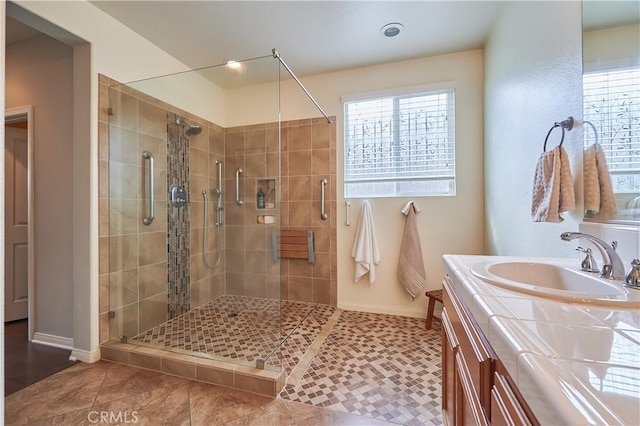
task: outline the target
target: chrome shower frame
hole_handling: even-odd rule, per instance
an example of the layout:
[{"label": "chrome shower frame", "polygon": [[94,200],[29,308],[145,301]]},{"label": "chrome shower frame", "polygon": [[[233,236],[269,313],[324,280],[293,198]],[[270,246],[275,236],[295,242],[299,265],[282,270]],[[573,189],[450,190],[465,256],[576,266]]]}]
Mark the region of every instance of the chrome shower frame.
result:
[{"label": "chrome shower frame", "polygon": [[332,124],[332,120],[330,118],[320,106],[310,93],[298,78],[288,66],[284,61],[280,55],[274,47],[272,51],[273,58],[277,59],[280,63],[287,71],[317,108],[323,115],[327,120],[329,124]]}]

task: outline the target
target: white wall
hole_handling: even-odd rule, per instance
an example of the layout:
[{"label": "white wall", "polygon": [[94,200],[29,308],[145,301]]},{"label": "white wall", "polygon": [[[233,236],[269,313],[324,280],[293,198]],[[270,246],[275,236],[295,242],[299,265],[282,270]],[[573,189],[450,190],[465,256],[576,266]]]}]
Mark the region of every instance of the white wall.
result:
[{"label": "white wall", "polygon": [[[561,2],[508,2],[485,47],[485,167],[486,249],[489,254],[572,257],[575,245],[562,242],[559,237],[562,231],[576,231],[582,218],[582,127],[567,133],[563,145],[569,154],[576,187],[576,210],[565,216],[565,221],[559,224],[533,223],[530,214],[532,185],[535,167],[543,148],[544,138],[554,122],[573,116],[582,119],[581,6],[581,2],[565,1]],[[559,139],[557,129],[550,138],[550,146]]]},{"label": "white wall", "polygon": [[[362,200],[352,199],[351,220],[353,226],[345,227],[345,203],[343,187],[343,114],[341,97],[346,95],[452,81],[456,88],[456,150],[457,195],[453,197],[427,197],[414,199],[422,211],[418,216],[424,260],[427,273],[427,289],[439,289],[442,277],[441,256],[445,253],[481,254],[483,247],[483,212],[482,161],[483,156],[482,91],[483,72],[482,51],[469,52],[382,65],[320,75],[303,77],[302,81],[327,114],[337,116],[337,189],[338,211],[337,218],[332,218],[337,225],[338,267],[338,305],[345,308],[420,317],[425,315],[427,301],[423,294],[413,302],[396,278],[398,256],[405,221],[400,209],[408,199],[402,198],[371,199],[371,203],[381,254],[381,261],[376,270],[376,282],[370,287],[366,277],[358,283],[354,283],[354,265],[350,254]],[[227,92],[227,125],[252,124],[271,120],[271,104],[260,104],[260,98],[271,99],[264,94],[271,92],[269,84]],[[282,120],[288,120],[321,116],[319,112],[293,80],[287,80],[282,83]]]},{"label": "white wall", "polygon": [[73,313],[72,309],[73,289],[73,244],[73,178],[72,174],[73,154],[73,49],[45,35],[41,35],[6,47],[6,108],[12,108],[33,105],[35,118],[34,139],[34,189],[36,202],[34,208],[35,250],[35,315],[34,332],[73,339]]}]

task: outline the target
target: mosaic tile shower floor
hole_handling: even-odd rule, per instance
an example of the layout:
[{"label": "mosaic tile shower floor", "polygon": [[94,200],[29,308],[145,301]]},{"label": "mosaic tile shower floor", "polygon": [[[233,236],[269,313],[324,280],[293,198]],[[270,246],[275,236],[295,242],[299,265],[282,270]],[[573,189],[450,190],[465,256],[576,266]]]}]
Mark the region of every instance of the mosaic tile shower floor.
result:
[{"label": "mosaic tile shower floor", "polygon": [[[160,348],[174,349],[183,352],[195,352],[215,357],[229,358],[253,366],[258,359],[265,360],[267,365],[284,368],[286,373],[290,374],[336,308],[329,306],[309,303],[239,296],[225,295],[129,339],[130,343]],[[281,352],[275,350],[282,344]]]}]

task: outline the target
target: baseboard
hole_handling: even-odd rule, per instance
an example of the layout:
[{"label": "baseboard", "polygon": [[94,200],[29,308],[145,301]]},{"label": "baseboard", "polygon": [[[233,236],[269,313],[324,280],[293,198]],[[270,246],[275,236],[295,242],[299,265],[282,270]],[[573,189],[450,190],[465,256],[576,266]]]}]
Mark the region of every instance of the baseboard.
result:
[{"label": "baseboard", "polygon": [[64,349],[73,350],[73,339],[59,336],[53,335],[37,332],[35,332],[31,343],[36,343],[58,348]]},{"label": "baseboard", "polygon": [[100,349],[98,348],[92,351],[88,351],[74,348],[69,359],[73,361],[81,361],[87,363],[91,363],[96,362],[100,360]]},{"label": "baseboard", "polygon": [[397,307],[393,306],[373,305],[340,304],[338,304],[338,307],[345,310],[374,313],[383,314],[402,316],[416,318],[426,318],[426,308],[409,308],[411,309]]}]

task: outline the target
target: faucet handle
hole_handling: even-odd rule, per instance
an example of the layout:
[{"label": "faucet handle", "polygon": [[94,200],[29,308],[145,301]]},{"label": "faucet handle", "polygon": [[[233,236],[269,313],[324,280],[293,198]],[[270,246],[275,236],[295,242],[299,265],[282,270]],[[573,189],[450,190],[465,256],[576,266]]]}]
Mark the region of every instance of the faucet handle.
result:
[{"label": "faucet handle", "polygon": [[631,269],[626,276],[624,286],[637,289],[640,289],[640,260],[636,258],[631,263],[632,268]]},{"label": "faucet handle", "polygon": [[580,252],[585,253],[585,257],[581,263],[580,270],[587,272],[599,272],[596,262],[592,254],[592,250],[589,248],[576,247],[576,251]]}]

